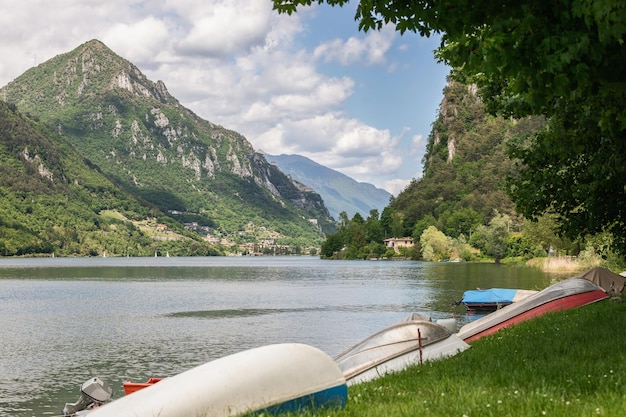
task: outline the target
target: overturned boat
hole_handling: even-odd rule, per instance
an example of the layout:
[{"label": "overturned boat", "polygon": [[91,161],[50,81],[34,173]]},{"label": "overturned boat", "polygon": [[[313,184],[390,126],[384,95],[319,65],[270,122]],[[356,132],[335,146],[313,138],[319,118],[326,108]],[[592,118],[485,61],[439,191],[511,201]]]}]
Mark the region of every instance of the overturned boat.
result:
[{"label": "overturned boat", "polygon": [[616,296],[625,294],[626,290],[626,277],[615,273],[607,269],[600,267],[595,267],[574,277],[576,278],[581,278],[592,282],[602,288],[611,296]]},{"label": "overturned boat", "polygon": [[456,336],[468,343],[475,341],[483,337],[494,333],[501,329],[542,315],[548,312],[564,310],[574,308],[608,298],[606,291],[589,280],[581,278],[570,278],[544,289],[520,302],[511,304],[461,327]]},{"label": "overturned boat", "polygon": [[95,408],[89,412],[89,417],[223,417],[254,413],[275,414],[285,412],[294,412],[306,409],[331,408],[343,408],[347,399],[347,388],[346,381],[340,369],[330,356],[318,349],[304,344],[291,343],[271,345],[248,350],[209,362],[176,375],[142,387],[131,394]]},{"label": "overturned boat", "polygon": [[411,365],[435,360],[454,355],[470,347],[445,327],[419,315],[413,315],[400,322],[385,328],[361,341],[335,357],[335,361],[345,376],[347,384],[351,385],[371,380],[391,372],[399,371]]}]

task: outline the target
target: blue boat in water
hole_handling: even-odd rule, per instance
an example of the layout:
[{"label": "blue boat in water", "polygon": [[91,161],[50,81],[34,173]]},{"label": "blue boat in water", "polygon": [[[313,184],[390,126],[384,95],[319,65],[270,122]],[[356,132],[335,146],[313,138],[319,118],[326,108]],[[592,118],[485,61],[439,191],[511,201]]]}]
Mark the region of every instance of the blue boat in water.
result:
[{"label": "blue boat in water", "polygon": [[513,303],[521,301],[538,292],[537,291],[516,289],[496,288],[480,289],[465,291],[461,302],[469,312],[489,312],[497,310]]}]

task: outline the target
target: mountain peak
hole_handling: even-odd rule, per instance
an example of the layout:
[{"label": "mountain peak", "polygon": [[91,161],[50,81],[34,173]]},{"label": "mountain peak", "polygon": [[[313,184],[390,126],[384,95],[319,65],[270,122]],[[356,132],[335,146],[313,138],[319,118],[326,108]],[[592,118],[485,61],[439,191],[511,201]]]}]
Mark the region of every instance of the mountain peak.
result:
[{"label": "mountain peak", "polygon": [[307,236],[309,241],[318,240],[322,234],[310,219],[315,217],[321,225],[331,225],[328,212],[319,196],[302,188],[256,153],[250,143],[240,134],[200,118],[170,95],[164,83],[151,81],[133,64],[115,53],[100,41],[92,39],[69,52],[59,55],[27,71],[1,90],[9,102],[16,104],[21,111],[37,116],[50,127],[62,135],[89,160],[128,191],[160,208],[165,213],[185,213],[186,218],[193,218],[221,233],[236,236],[243,226],[253,221],[267,229],[271,227],[292,238]]}]

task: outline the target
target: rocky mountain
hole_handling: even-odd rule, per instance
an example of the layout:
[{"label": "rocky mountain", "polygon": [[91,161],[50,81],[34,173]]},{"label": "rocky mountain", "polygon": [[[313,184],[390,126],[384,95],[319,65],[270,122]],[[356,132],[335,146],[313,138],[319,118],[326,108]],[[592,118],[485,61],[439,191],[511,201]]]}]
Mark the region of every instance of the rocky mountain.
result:
[{"label": "rocky mountain", "polygon": [[[182,225],[163,216],[156,208],[139,201],[116,185],[95,166],[85,159],[63,138],[46,129],[41,123],[20,113],[14,105],[0,101],[0,256],[49,255],[73,255],[92,256],[115,255],[146,256],[161,252],[184,255],[213,255],[222,253],[221,248],[202,241],[201,237],[185,230]],[[163,232],[156,234],[158,227]]]},{"label": "rocky mountain", "polygon": [[370,210],[377,209],[379,213],[388,205],[391,197],[390,193],[371,184],[359,182],[339,172],[323,166],[308,158],[298,155],[273,155],[265,154],[267,160],[277,165],[282,171],[298,181],[311,187],[315,192],[319,193],[330,213],[335,219],[339,220],[339,213],[345,211],[350,219],[358,212],[366,219],[369,215]]},{"label": "rocky mountain", "polygon": [[286,244],[304,245],[320,243],[324,230],[332,230],[333,223],[320,195],[293,181],[256,151],[242,135],[199,117],[169,94],[164,83],[151,81],[134,65],[116,54],[101,42],[92,40],[67,53],[59,55],[29,70],[0,90],[0,96],[26,114],[36,117],[77,149],[81,155],[127,192],[154,205],[162,212],[181,223],[193,223],[217,239],[227,239],[232,242],[253,241],[262,236]]}]

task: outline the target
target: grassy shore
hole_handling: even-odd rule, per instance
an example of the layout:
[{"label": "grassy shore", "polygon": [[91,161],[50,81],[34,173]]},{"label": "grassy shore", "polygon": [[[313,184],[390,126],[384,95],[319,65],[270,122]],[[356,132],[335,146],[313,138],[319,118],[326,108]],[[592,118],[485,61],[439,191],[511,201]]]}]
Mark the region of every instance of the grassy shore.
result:
[{"label": "grassy shore", "polygon": [[433,417],[544,416],[561,417],[584,416],[626,416],[626,301],[607,300],[577,309],[549,314],[504,330],[475,342],[470,349],[451,358],[422,365],[366,383],[350,387],[348,401],[344,410],[299,414],[344,417],[377,417],[424,416]]}]

